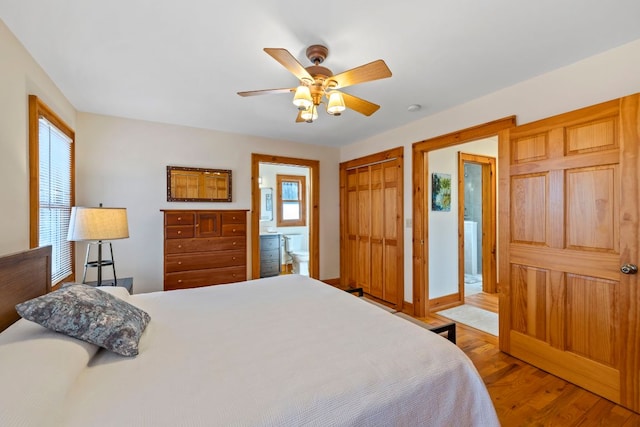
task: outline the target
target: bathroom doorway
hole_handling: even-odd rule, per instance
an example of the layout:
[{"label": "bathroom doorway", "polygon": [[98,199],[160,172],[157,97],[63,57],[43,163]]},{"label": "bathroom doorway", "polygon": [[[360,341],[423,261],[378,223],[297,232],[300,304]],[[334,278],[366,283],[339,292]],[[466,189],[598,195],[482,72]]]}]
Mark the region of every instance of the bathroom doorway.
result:
[{"label": "bathroom doorway", "polygon": [[496,158],[460,152],[458,170],[460,190],[458,194],[459,202],[459,275],[459,290],[463,302],[465,296],[482,292],[491,293],[497,292],[496,285],[496,183]]},{"label": "bathroom doorway", "polygon": [[[261,254],[260,242],[271,234],[277,237],[280,252],[284,246],[283,236],[290,231],[295,234],[304,233],[304,241],[308,250],[308,276],[319,279],[319,210],[320,206],[318,186],[319,182],[319,161],[313,160],[258,154],[253,153],[252,158],[252,200],[251,223],[251,254],[252,278],[257,278],[264,275],[261,257],[267,255],[264,250]],[[285,224],[279,223],[283,216],[282,212],[279,213],[279,200],[283,197],[278,195],[278,172],[263,176],[261,170],[277,171],[280,166],[285,171],[287,176],[292,180],[291,176],[304,177],[304,183],[306,199],[300,201],[304,208],[306,221],[303,227],[294,227],[298,224]],[[283,253],[276,265],[284,263],[288,259]],[[295,201],[285,199],[284,204],[290,207]],[[266,199],[270,200],[270,209],[266,208]]]}]

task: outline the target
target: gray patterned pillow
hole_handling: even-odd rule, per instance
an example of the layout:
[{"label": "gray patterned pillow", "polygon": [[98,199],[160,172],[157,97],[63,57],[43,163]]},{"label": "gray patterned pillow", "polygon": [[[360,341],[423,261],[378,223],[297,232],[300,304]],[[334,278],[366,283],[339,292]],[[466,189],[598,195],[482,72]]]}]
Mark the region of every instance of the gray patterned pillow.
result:
[{"label": "gray patterned pillow", "polygon": [[23,318],[37,323],[47,328],[100,346],[119,354],[126,356],[134,356],[138,354],[138,343],[141,335],[150,320],[148,313],[108,293],[91,286],[79,284],[73,284],[17,305],[16,310]]}]

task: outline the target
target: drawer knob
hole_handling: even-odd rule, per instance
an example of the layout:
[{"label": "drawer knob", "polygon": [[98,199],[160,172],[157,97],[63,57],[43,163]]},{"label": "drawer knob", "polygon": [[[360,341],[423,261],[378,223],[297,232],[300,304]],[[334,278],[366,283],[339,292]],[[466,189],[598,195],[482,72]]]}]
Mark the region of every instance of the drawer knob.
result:
[{"label": "drawer knob", "polygon": [[181,243],[179,246],[178,244],[178,248],[182,248],[182,247]]},{"label": "drawer knob", "polygon": [[178,230],[180,231],[177,231],[178,236],[179,235],[182,234],[182,231]]},{"label": "drawer knob", "polygon": [[232,260],[236,260],[236,259],[235,255],[233,258],[232,256]]},{"label": "drawer knob", "polygon": [[180,279],[179,278],[178,283],[182,283],[182,279]]},{"label": "drawer knob", "polygon": [[180,261],[179,260],[177,264],[179,265],[182,265],[182,262]]},{"label": "drawer knob", "polygon": [[236,229],[233,229],[232,232],[236,232]]},{"label": "drawer knob", "polygon": [[178,217],[177,220],[180,221],[182,220],[182,217]]},{"label": "drawer knob", "polygon": [[235,241],[231,244],[236,245],[236,242]]}]

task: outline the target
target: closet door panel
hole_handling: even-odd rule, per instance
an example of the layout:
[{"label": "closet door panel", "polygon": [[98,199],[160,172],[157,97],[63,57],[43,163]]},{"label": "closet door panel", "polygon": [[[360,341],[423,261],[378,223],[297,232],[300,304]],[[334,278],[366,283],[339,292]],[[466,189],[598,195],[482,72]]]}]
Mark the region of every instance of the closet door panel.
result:
[{"label": "closet door panel", "polygon": [[383,298],[384,276],[384,208],[385,204],[383,182],[383,170],[382,165],[369,165],[371,202],[369,209],[371,216],[371,233],[370,237],[371,247],[371,294],[378,298]]},{"label": "closet door panel", "polygon": [[346,272],[344,272],[347,286],[358,287],[357,269],[358,265],[358,238],[359,234],[358,225],[358,177],[357,170],[348,170],[346,176],[347,183],[346,198],[346,207],[348,214],[345,216],[346,222],[344,226],[346,230],[345,241],[345,246]]},{"label": "closet door panel", "polygon": [[384,220],[383,228],[385,252],[384,261],[384,275],[383,300],[393,303],[398,302],[398,287],[403,286],[402,281],[402,266],[398,266],[399,258],[398,237],[400,217],[399,212],[401,200],[399,200],[398,185],[398,180],[401,179],[398,173],[400,159],[381,164],[383,165],[384,188],[384,200],[383,204]]},{"label": "closet door panel", "polygon": [[371,230],[371,209],[370,175],[368,166],[357,169],[357,213],[358,223],[357,252],[358,256],[357,277],[357,286],[362,287],[365,292],[371,293],[371,276],[370,272],[371,260],[370,240]]}]

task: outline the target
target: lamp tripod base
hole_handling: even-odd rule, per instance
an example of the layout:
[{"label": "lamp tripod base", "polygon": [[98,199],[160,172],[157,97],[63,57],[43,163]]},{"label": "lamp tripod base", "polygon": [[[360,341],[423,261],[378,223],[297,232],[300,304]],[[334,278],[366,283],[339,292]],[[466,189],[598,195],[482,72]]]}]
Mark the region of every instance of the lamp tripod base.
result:
[{"label": "lamp tripod base", "polygon": [[[86,283],[87,268],[97,268],[97,286],[102,286],[102,268],[104,267],[111,266],[113,273],[113,280],[112,285],[117,287],[117,278],[115,268],[115,261],[114,263],[112,244],[109,242],[98,241],[88,243],[85,259],[82,283]],[[97,246],[98,252],[98,259],[95,261],[89,261],[90,254],[92,246]],[[110,259],[102,259],[103,251],[102,245],[106,245],[109,244]]]}]

